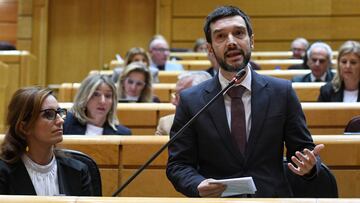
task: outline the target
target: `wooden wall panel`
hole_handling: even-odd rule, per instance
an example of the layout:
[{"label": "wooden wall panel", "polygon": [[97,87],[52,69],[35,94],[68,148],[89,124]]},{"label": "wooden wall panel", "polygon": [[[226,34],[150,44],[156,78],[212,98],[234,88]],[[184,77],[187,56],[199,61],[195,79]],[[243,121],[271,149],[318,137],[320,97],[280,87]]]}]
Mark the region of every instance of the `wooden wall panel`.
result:
[{"label": "wooden wall panel", "polygon": [[18,0],[1,0],[0,3],[0,41],[7,41],[15,45],[16,45],[17,22],[17,20]]},{"label": "wooden wall panel", "polygon": [[17,6],[18,8],[17,1],[15,0],[11,1],[0,1],[0,22],[9,22],[16,23],[17,19]]},{"label": "wooden wall panel", "polygon": [[155,32],[155,0],[138,0],[134,1],[122,0],[114,0],[110,1],[108,0],[104,2],[104,6],[102,22],[103,28],[102,27],[103,36],[103,40],[101,49],[103,50],[103,56],[101,56],[102,64],[106,63],[115,58],[115,53],[120,53],[123,58],[128,50],[133,47],[142,47],[147,49],[149,39]]},{"label": "wooden wall panel", "polygon": [[97,0],[53,0],[49,2],[49,29],[48,36],[49,40],[48,45],[48,67],[47,78],[49,83],[56,83],[76,81],[79,82],[85,77],[90,70],[100,67],[99,55],[100,45],[101,11],[101,2]]},{"label": "wooden wall panel", "polygon": [[221,5],[233,5],[237,6],[246,12],[250,16],[292,16],[315,15],[328,15],[331,11],[331,0],[297,1],[299,0],[275,0],[271,1],[255,0],[249,1],[227,0],[211,0],[213,1],[203,0],[194,1],[192,0],[173,0],[174,16],[178,17],[179,16],[197,16],[204,17],[208,15],[213,9]]},{"label": "wooden wall panel", "polygon": [[305,37],[311,42],[318,40],[326,41],[337,48],[340,44],[349,39],[360,40],[360,28],[355,26],[360,19],[360,2],[355,0],[347,0],[343,1],[329,0],[302,1],[292,0],[265,1],[257,0],[252,1],[220,0],[214,0],[210,1],[202,0],[197,1],[185,0],[172,0],[171,31],[171,36],[169,39],[172,47],[183,48],[191,48],[196,38],[204,37],[202,29],[205,18],[209,12],[220,5],[234,5],[238,6],[246,12],[250,17],[254,28],[255,38],[255,46],[257,51],[284,51],[289,49],[291,41],[297,37]]},{"label": "wooden wall panel", "polygon": [[49,22],[48,67],[47,72],[48,84],[57,84],[65,82],[78,82],[82,81],[89,71],[95,69],[101,69],[104,64],[115,58],[115,54],[120,53],[123,57],[129,48],[136,46],[147,47],[148,41],[155,32],[155,0],[147,1],[149,0],[130,1],[120,0],[54,0],[49,2]]}]

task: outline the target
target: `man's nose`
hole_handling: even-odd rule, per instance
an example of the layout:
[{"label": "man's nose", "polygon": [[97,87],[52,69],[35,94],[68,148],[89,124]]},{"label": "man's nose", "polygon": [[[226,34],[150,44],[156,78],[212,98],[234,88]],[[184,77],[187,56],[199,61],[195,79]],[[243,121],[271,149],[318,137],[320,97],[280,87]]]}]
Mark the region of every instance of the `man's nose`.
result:
[{"label": "man's nose", "polygon": [[228,33],[227,41],[227,45],[230,46],[235,46],[236,44],[236,42],[234,36],[230,33],[229,35]]}]

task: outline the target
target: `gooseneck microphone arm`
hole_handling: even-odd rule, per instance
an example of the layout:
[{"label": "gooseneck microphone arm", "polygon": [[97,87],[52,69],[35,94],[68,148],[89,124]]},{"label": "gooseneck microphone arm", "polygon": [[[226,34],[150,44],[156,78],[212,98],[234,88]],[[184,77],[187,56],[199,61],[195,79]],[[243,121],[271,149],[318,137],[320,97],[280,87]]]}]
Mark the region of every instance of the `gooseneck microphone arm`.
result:
[{"label": "gooseneck microphone arm", "polygon": [[166,143],[143,164],[128,180],[115,191],[112,195],[114,197],[118,195],[122,190],[126,188],[126,186],[132,182],[138,175],[152,163],[154,159],[155,159],[172,143],[173,143],[176,138],[180,135],[198,118],[200,114],[206,110],[212,103],[222,95],[230,88],[242,78],[246,73],[245,69],[241,69],[234,77],[224,89],[223,89],[218,93],[203,107],[177,132],[174,136],[170,138],[168,142]]}]

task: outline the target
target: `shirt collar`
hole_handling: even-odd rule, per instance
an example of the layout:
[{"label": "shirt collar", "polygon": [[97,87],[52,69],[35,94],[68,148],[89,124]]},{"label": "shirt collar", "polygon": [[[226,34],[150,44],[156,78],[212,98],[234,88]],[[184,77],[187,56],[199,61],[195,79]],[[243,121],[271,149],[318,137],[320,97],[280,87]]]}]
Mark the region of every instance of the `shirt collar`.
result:
[{"label": "shirt collar", "polygon": [[[239,85],[240,85],[244,86],[247,90],[251,91],[251,81],[252,79],[251,70],[248,64],[245,68],[247,72],[247,73],[244,79]],[[225,78],[222,74],[221,71],[223,70],[219,70],[219,81],[221,85],[222,90],[223,89],[228,85],[230,81]]]},{"label": "shirt collar", "polygon": [[[327,73],[326,71],[320,78],[322,82],[325,82],[326,81],[326,77]],[[315,82],[316,78],[311,72],[310,76],[311,82]]]}]

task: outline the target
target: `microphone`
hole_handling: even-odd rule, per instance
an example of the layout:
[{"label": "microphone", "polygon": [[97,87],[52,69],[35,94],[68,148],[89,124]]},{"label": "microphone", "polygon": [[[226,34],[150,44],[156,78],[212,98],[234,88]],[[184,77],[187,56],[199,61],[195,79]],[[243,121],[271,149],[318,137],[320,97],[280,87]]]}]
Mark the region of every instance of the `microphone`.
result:
[{"label": "microphone", "polygon": [[222,95],[236,83],[243,77],[246,73],[245,69],[241,69],[234,77],[229,83],[226,87],[219,92],[206,104],[181,128],[174,136],[170,138],[168,142],[166,143],[143,164],[131,177],[112,194],[112,198],[113,197],[117,196],[120,192],[124,190],[128,184],[129,184],[145,169],[172,143],[175,141],[178,136],[182,134],[204,111],[210,107],[212,103],[216,100]]}]

